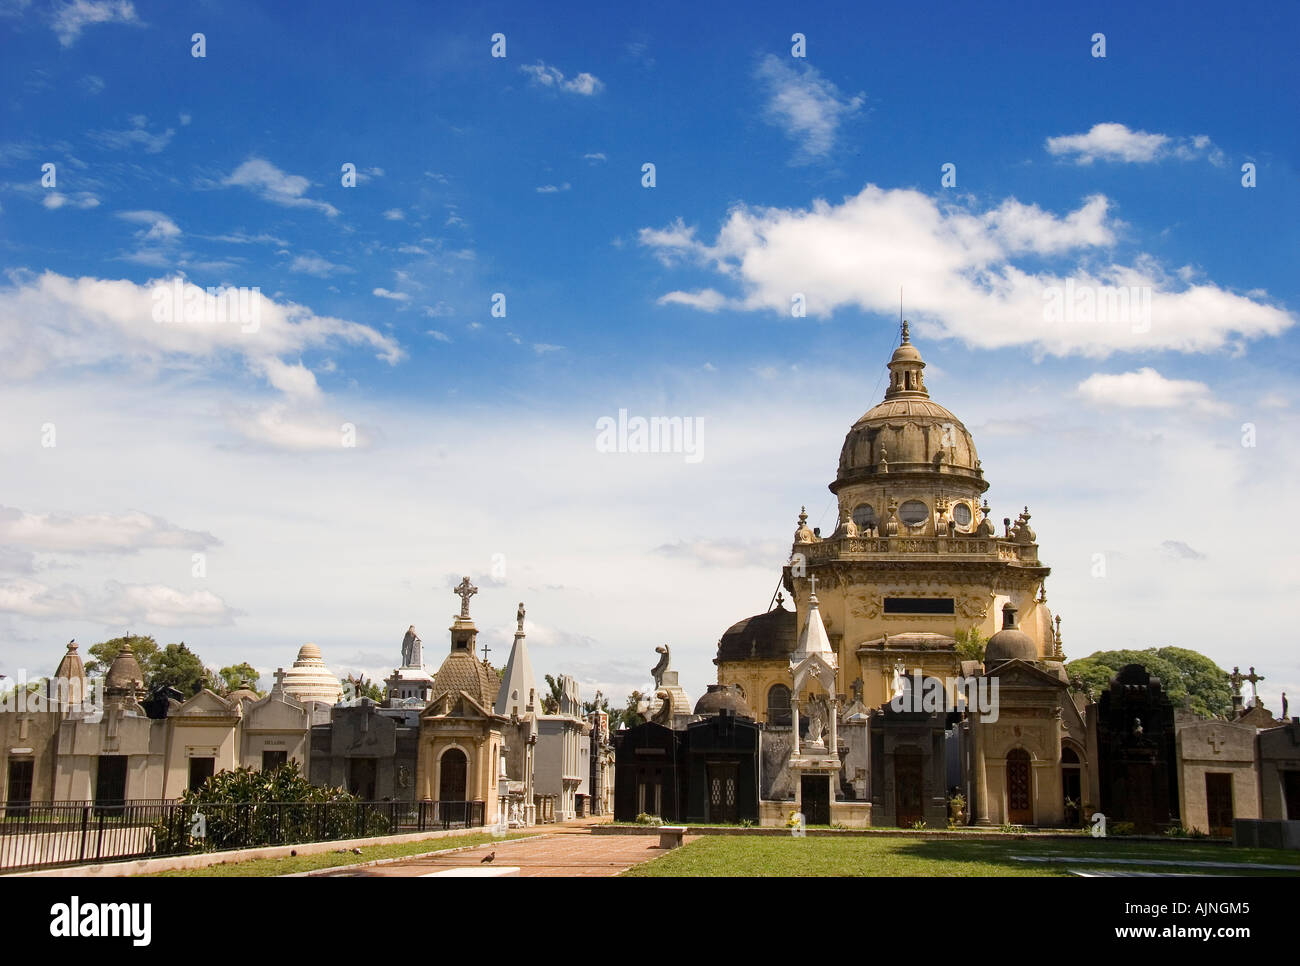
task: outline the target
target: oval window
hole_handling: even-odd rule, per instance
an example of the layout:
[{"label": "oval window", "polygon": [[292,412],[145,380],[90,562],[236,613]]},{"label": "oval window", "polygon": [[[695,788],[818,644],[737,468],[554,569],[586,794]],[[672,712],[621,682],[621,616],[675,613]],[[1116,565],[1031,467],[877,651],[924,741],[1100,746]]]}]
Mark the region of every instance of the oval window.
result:
[{"label": "oval window", "polygon": [[953,520],[959,526],[964,528],[970,525],[972,518],[972,513],[968,505],[961,503],[957,503],[953,508]]},{"label": "oval window", "polygon": [[901,521],[908,525],[916,525],[926,522],[929,516],[929,510],[926,504],[918,500],[908,500],[899,507],[898,516]]},{"label": "oval window", "polygon": [[860,530],[876,526],[876,516],[873,507],[868,504],[860,504],[853,509],[852,516],[853,521]]}]

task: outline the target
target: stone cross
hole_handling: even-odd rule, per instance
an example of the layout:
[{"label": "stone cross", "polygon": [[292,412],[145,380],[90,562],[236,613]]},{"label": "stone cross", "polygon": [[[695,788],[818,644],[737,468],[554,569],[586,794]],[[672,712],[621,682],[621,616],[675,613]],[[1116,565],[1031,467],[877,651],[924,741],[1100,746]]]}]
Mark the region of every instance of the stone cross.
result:
[{"label": "stone cross", "polygon": [[816,589],[816,578],[814,573],[810,578],[811,595],[815,597]]},{"label": "stone cross", "polygon": [[1215,754],[1220,754],[1223,743],[1226,739],[1221,731],[1217,730],[1208,736],[1207,741],[1212,747]]},{"label": "stone cross", "polygon": [[274,673],[275,683],[272,690],[278,692],[283,692],[283,683],[286,673],[283,668],[278,668]]},{"label": "stone cross", "polygon": [[1252,705],[1258,705],[1258,697],[1257,682],[1265,680],[1264,676],[1257,675],[1253,666],[1250,666],[1250,673],[1242,678],[1246,681],[1250,682],[1252,687]]},{"label": "stone cross", "polygon": [[460,618],[469,618],[469,598],[478,592],[478,588],[471,583],[469,577],[465,576],[460,583],[452,592],[461,597],[461,605]]},{"label": "stone cross", "polygon": [[1241,683],[1245,680],[1245,676],[1240,674],[1239,667],[1234,666],[1232,673],[1228,675],[1233,691],[1233,695],[1240,695],[1241,691]]}]

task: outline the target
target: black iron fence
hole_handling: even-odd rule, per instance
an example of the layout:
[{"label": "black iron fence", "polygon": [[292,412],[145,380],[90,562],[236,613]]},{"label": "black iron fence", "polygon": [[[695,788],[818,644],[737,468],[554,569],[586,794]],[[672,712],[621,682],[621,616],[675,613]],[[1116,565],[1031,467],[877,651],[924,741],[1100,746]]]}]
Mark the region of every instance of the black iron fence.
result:
[{"label": "black iron fence", "polygon": [[63,866],[265,846],[359,838],[462,827],[482,827],[485,823],[485,802],[376,802],[183,804],[173,801],[126,801],[109,804],[89,802],[0,803],[0,872],[26,871]]}]

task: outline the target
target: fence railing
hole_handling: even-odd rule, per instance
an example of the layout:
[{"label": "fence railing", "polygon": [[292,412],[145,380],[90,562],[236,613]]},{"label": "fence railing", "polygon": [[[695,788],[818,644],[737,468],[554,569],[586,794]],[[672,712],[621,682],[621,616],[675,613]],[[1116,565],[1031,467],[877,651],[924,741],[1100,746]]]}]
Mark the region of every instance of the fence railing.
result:
[{"label": "fence railing", "polygon": [[265,846],[378,836],[459,827],[483,827],[486,813],[485,802],[377,802],[181,804],[175,801],[67,802],[0,803],[0,872],[26,871],[63,866]]}]

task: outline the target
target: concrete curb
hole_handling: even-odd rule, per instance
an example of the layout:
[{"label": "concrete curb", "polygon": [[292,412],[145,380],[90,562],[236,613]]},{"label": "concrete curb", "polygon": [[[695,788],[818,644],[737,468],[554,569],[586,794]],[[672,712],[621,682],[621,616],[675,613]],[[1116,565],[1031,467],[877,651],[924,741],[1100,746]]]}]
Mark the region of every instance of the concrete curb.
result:
[{"label": "concrete curb", "polygon": [[9,874],[1,877],[116,877],[154,874],[159,872],[203,868],[215,865],[265,858],[283,858],[295,853],[300,856],[382,844],[395,844],[460,837],[486,832],[486,828],[444,830],[439,832],[420,832],[352,839],[254,848],[157,858],[106,862]]},{"label": "concrete curb", "polygon": [[[805,830],[806,837],[912,837],[985,841],[1067,841],[1076,842],[1092,839],[1088,834],[1059,831],[1029,832],[1001,832],[994,830],[970,830],[840,829],[810,828]],[[687,825],[685,834],[693,836],[720,835],[791,836],[791,830],[783,827],[767,827],[703,826]],[[1123,836],[1107,836],[1106,841],[1135,843],[1200,844],[1231,846],[1231,841],[1226,839],[1196,839],[1127,835]],[[592,827],[593,834],[636,834],[654,836],[659,835],[659,826],[630,826],[606,824]]]}]

